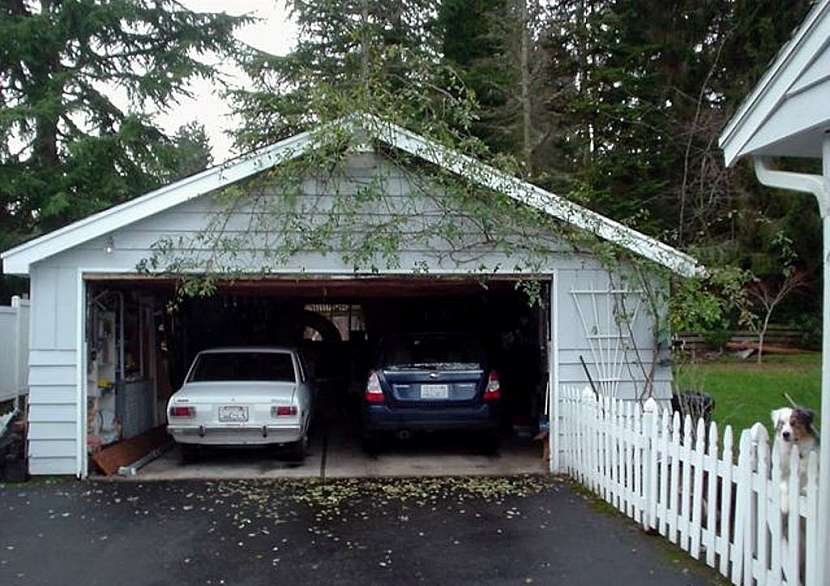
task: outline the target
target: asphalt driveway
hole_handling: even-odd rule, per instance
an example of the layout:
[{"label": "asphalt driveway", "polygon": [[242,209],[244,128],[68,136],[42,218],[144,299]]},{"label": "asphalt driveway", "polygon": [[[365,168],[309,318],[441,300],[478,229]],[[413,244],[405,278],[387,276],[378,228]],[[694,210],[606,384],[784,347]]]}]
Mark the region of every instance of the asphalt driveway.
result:
[{"label": "asphalt driveway", "polygon": [[58,482],[38,481],[21,485],[0,485],[0,584],[75,584],[117,586],[156,584],[415,584],[581,584],[694,585],[718,583],[715,575],[680,553],[670,550],[659,538],[647,536],[628,520],[604,511],[587,498],[548,476],[489,478],[302,481]]}]

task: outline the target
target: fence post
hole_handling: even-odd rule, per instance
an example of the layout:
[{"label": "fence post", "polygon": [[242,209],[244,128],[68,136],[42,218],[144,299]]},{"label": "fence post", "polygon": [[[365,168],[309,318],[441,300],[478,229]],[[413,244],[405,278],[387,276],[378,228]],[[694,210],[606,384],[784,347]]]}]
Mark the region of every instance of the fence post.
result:
[{"label": "fence post", "polygon": [[692,450],[692,420],[691,415],[687,413],[683,419],[682,430],[682,444],[680,450],[680,463],[681,485],[679,497],[680,501],[678,512],[680,516],[679,524],[680,536],[680,547],[688,552],[690,548],[689,540],[690,534],[691,500],[691,482],[692,468],[691,464]]},{"label": "fence post", "polygon": [[729,577],[730,561],[734,564],[732,544],[733,534],[731,530],[731,511],[735,505],[732,501],[733,474],[734,470],[733,435],[732,427],[728,425],[724,428],[723,441],[723,450],[721,462],[722,468],[721,501],[721,524],[718,550],[720,554],[719,564],[720,574]]},{"label": "fence post", "polygon": [[803,577],[800,557],[801,551],[801,515],[802,509],[800,505],[800,459],[797,446],[792,446],[791,450],[787,451],[786,457],[789,461],[790,471],[789,478],[785,479],[788,483],[787,498],[787,532],[786,551],[783,552],[786,558],[785,567],[788,584],[798,584]]},{"label": "fence post", "polygon": [[732,569],[732,584],[752,584],[752,534],[754,527],[752,520],[752,491],[752,467],[754,456],[749,429],[741,431],[741,442],[738,448],[738,489],[735,498],[735,547],[733,552]]},{"label": "fence post", "polygon": [[694,440],[692,494],[690,533],[690,553],[695,560],[700,558],[701,535],[703,530],[702,517],[704,505],[703,503],[704,459],[706,438],[705,423],[702,417],[697,420]]},{"label": "fence post", "polygon": [[644,442],[642,405],[634,402],[634,415],[632,439],[634,454],[633,460],[634,464],[634,479],[635,521],[642,524],[647,514],[643,498],[644,472],[643,446]]},{"label": "fence post", "polygon": [[606,501],[610,503],[612,496],[611,488],[612,470],[612,464],[610,446],[611,422],[611,403],[609,397],[603,396],[600,399],[602,406],[602,421],[601,425],[602,433],[601,439],[603,454],[602,453],[603,469],[603,495]]},{"label": "fence post", "polygon": [[[717,548],[717,524],[719,461],[718,446],[718,428],[716,422],[712,421],[709,427],[706,461],[706,468],[708,472],[706,499],[706,525],[707,531],[704,543],[706,550],[706,563],[711,567],[715,567]],[[730,459],[729,466],[733,465]]]},{"label": "fence post", "polygon": [[805,540],[806,549],[805,554],[805,586],[819,586],[819,570],[818,563],[826,563],[818,557],[820,544],[824,544],[827,537],[818,533],[819,523],[819,452],[811,451],[808,462],[807,501]]},{"label": "fence post", "polygon": [[769,483],[769,449],[768,434],[764,426],[760,426],[757,432],[756,441],[754,446],[757,460],[757,469],[756,474],[758,479],[756,513],[753,518],[755,525],[755,556],[757,560],[758,573],[756,577],[759,585],[767,583],[768,556],[768,508],[767,490]]},{"label": "fence post", "polygon": [[783,568],[785,564],[782,560],[782,549],[786,540],[786,532],[782,524],[782,495],[781,491],[782,473],[782,463],[785,457],[782,453],[782,443],[778,441],[773,441],[770,452],[771,466],[772,473],[768,488],[768,511],[767,520],[769,528],[770,549],[769,554],[769,562],[770,574],[767,582],[768,586],[776,586],[780,584],[784,572]]},{"label": "fence post", "polygon": [[680,423],[680,413],[676,411],[672,415],[670,452],[669,459],[669,495],[668,506],[669,512],[668,516],[669,520],[669,538],[672,543],[678,544],[680,496],[681,446]]},{"label": "fence post", "polygon": [[643,446],[644,482],[644,500],[643,527],[647,532],[656,528],[656,503],[657,481],[657,453],[656,449],[657,435],[658,404],[653,397],[649,397],[643,404],[643,418],[642,422]]},{"label": "fence post", "polygon": [[548,456],[548,467],[550,472],[559,473],[564,472],[563,453],[568,441],[565,428],[567,420],[563,415],[563,411],[567,397],[567,393],[556,376],[550,374],[548,378],[549,389],[547,410],[548,422],[548,436],[547,440]]},{"label": "fence post", "polygon": [[596,399],[592,394],[588,400],[591,406],[590,417],[588,424],[588,450],[590,453],[589,463],[591,467],[591,489],[599,493],[600,483],[597,462],[598,458],[597,451],[597,419],[599,416],[599,406]]},{"label": "fence post", "polygon": [[670,457],[669,453],[670,447],[670,433],[671,426],[669,416],[669,408],[662,411],[660,426],[659,451],[658,465],[659,473],[658,504],[659,530],[661,535],[668,536],[669,526],[668,522],[669,518],[669,486],[670,466],[669,468]]}]

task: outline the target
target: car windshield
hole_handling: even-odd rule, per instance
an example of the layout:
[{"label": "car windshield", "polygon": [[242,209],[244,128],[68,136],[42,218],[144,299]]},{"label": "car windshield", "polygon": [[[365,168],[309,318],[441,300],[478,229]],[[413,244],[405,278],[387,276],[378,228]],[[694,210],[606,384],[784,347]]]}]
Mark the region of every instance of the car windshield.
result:
[{"label": "car windshield", "polygon": [[428,334],[393,337],[387,340],[383,347],[381,365],[388,369],[427,368],[453,370],[476,368],[480,368],[483,353],[480,341],[474,337],[461,335],[444,335]]},{"label": "car windshield", "polygon": [[219,353],[206,353],[199,356],[190,377],[190,382],[230,381],[262,381],[295,382],[295,374],[293,362],[290,354],[285,352],[223,352]]}]

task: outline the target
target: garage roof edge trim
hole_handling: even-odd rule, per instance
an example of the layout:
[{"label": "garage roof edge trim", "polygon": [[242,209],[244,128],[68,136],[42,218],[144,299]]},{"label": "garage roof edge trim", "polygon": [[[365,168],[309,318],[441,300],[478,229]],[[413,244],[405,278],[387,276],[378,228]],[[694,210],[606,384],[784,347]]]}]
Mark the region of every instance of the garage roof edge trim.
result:
[{"label": "garage roof edge trim", "polygon": [[[759,81],[739,105],[737,110],[726,124],[719,138],[719,146],[724,152],[724,159],[727,167],[732,166],[736,161],[750,152],[747,146],[769,120],[778,108],[787,100],[789,91],[798,80],[799,76],[827,47],[826,26],[830,17],[830,0],[818,0],[808,12],[800,26],[796,28],[788,42],[782,46]],[[823,35],[821,26],[825,26]]]},{"label": "garage roof edge trim", "polygon": [[[398,126],[368,114],[354,114],[329,124],[353,129],[361,128],[375,139],[446,169],[472,182],[505,195],[620,246],[686,277],[703,275],[706,271],[694,258],[668,245],[532,184],[498,170],[477,160],[447,148]],[[28,274],[31,264],[83,243],[105,235],[135,222],[303,155],[315,143],[312,129],[198,173],[43,235],[0,254],[5,274]]]}]

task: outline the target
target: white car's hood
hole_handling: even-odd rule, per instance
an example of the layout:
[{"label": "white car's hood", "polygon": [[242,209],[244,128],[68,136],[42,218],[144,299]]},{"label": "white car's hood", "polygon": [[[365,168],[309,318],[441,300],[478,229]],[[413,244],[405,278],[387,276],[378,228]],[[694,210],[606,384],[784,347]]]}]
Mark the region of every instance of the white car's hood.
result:
[{"label": "white car's hood", "polygon": [[271,403],[287,404],[291,402],[297,387],[296,383],[286,382],[242,381],[222,381],[220,382],[193,382],[187,383],[171,397],[171,402],[188,404],[213,403],[219,402],[228,403],[258,404]]}]

